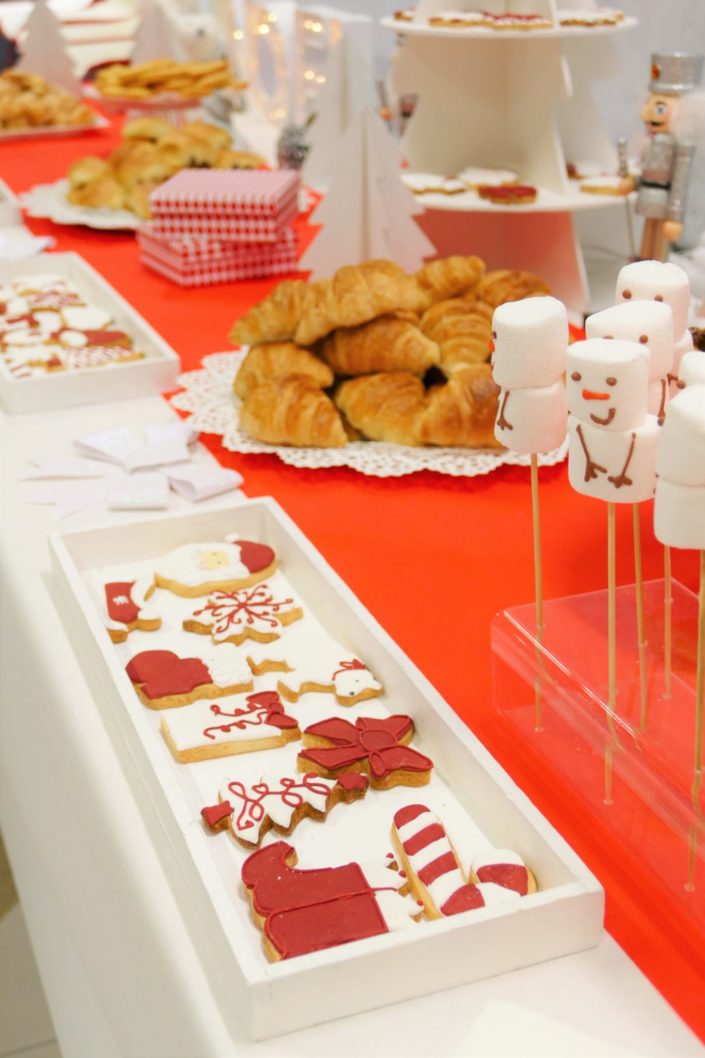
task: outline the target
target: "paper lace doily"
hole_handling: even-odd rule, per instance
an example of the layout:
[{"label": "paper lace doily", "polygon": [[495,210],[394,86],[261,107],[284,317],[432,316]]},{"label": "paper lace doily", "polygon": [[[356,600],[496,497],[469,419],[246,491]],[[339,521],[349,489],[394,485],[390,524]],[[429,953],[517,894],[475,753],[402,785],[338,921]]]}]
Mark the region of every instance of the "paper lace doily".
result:
[{"label": "paper lace doily", "polygon": [[[482,449],[411,447],[379,442],[352,442],[342,448],[302,448],[268,445],[252,440],[239,426],[239,399],[233,394],[232,385],[235,374],[246,354],[246,349],[236,352],[216,353],[203,358],[203,368],[182,374],[178,380],[186,389],[170,398],[174,407],[191,415],[191,424],[196,430],[221,436],[223,446],[230,451],[251,454],[273,454],[289,465],[310,469],[346,466],[367,475],[379,477],[401,477],[424,469],[456,477],[470,477],[488,474],[503,465],[528,465],[531,457],[506,451]],[[539,457],[539,465],[554,465],[566,458],[567,446],[566,442],[560,449]]]},{"label": "paper lace doily", "polygon": [[49,219],[58,224],[79,225],[101,230],[136,230],[142,222],[135,214],[127,210],[115,210],[85,207],[68,202],[66,196],[69,185],[68,180],[62,179],[52,184],[38,185],[18,196],[22,205],[32,217]]}]

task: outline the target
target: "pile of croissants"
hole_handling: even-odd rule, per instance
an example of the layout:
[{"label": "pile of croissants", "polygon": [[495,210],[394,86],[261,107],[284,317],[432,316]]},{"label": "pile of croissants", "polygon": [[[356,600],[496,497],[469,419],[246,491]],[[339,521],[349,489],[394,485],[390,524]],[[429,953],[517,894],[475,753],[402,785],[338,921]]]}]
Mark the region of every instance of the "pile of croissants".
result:
[{"label": "pile of croissants", "polygon": [[250,348],[234,380],[234,392],[243,401],[238,413],[241,427],[255,440],[276,445],[338,447],[352,440],[370,440],[409,445],[496,447],[494,428],[498,391],[491,374],[491,322],[494,309],[503,302],[549,293],[543,281],[531,273],[505,270],[486,272],[483,261],[476,256],[454,256],[430,262],[411,276],[389,260],[375,260],[340,268],[329,281],[285,280],[234,325],[230,339]]}]

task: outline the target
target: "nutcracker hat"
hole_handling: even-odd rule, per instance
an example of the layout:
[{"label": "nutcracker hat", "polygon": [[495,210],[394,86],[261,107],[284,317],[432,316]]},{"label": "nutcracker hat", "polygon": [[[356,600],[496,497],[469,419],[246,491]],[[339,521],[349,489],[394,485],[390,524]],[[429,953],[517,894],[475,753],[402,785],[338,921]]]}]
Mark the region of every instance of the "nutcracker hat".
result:
[{"label": "nutcracker hat", "polygon": [[700,83],[703,67],[703,56],[677,52],[655,53],[651,55],[651,79],[649,87],[649,91],[667,95],[681,95],[695,89]]}]

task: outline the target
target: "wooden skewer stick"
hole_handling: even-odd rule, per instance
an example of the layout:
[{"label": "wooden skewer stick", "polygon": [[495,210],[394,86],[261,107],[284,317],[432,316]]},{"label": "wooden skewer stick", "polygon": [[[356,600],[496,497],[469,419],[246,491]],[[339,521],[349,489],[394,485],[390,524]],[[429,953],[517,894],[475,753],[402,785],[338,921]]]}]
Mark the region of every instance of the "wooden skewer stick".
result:
[{"label": "wooden skewer stick", "polygon": [[647,647],[645,631],[644,603],[639,505],[632,504],[636,603],[637,630],[639,665],[640,697],[640,727],[642,731],[646,731],[648,718],[647,671]]},{"label": "wooden skewer stick", "polygon": [[664,550],[664,698],[670,698],[672,694],[672,585],[671,562],[671,548],[665,545]]},{"label": "wooden skewer stick", "polygon": [[[700,571],[697,638],[696,686],[694,752],[694,767],[691,791],[693,808],[701,826],[705,824],[705,820],[700,804],[700,794],[702,782],[703,748],[703,729],[705,714],[705,550],[700,550]],[[697,824],[692,827],[690,832],[688,866],[688,881],[686,887],[690,892],[695,889],[695,872],[698,830]]]},{"label": "wooden skewer stick", "polygon": [[604,759],[604,805],[612,805],[612,774],[614,745],[618,743],[615,720],[617,692],[616,675],[616,523],[615,518],[616,504],[608,502],[608,661],[608,686],[607,723],[613,742],[606,745]]},{"label": "wooden skewer stick", "polygon": [[[538,463],[536,452],[530,456],[533,535],[533,547],[535,592],[537,656],[540,670],[544,669],[541,648],[544,628],[543,621],[543,595],[539,495]],[[535,730],[539,733],[542,729],[542,677],[540,673],[535,680]]]}]

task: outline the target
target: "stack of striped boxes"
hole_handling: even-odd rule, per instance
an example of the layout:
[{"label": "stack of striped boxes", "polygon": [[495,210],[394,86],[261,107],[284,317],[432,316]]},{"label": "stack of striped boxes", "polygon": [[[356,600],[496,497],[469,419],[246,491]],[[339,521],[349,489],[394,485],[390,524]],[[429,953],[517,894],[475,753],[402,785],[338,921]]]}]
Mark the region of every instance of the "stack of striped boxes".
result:
[{"label": "stack of striped boxes", "polygon": [[190,169],[178,173],[156,189],[150,196],[152,219],[137,231],[143,263],[183,286],[196,286],[228,281],[285,274],[297,269],[298,239],[290,224],[298,213],[298,174],[292,170],[258,171]]}]

